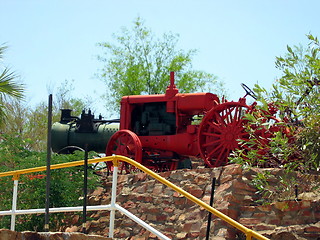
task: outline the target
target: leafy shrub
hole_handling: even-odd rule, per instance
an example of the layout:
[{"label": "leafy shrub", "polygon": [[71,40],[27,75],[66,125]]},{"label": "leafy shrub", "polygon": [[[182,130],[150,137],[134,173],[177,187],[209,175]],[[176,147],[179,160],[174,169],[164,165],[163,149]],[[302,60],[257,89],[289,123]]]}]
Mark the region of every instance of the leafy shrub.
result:
[{"label": "leafy shrub", "polygon": [[[272,87],[270,92],[256,84],[254,90],[258,98],[258,102],[257,111],[247,114],[248,123],[247,130],[251,140],[247,142],[243,142],[244,150],[236,151],[231,161],[252,166],[262,166],[266,163],[270,166],[277,166],[272,163],[278,163],[278,166],[294,170],[311,171],[317,171],[320,167],[320,90],[320,56],[319,58],[320,47],[319,40],[310,34],[307,36],[309,40],[309,45],[305,48],[301,46],[287,47],[288,52],[285,56],[276,58],[276,67],[282,71],[282,75]],[[256,133],[261,129],[273,131],[276,127],[281,130],[274,134],[262,136]],[[271,107],[274,107],[274,116],[281,120],[271,123],[268,113]]]},{"label": "leafy shrub", "polygon": [[[81,198],[83,195],[83,165],[77,167],[73,167],[61,169],[51,170],[50,197],[50,207],[56,207],[77,206],[82,205]],[[3,172],[42,166],[46,166],[46,153],[42,152],[34,152],[24,148],[24,140],[14,137],[5,135],[0,143],[0,171]],[[45,208],[46,184],[46,179],[45,172],[36,172],[20,176],[18,190],[18,196],[17,209],[30,209]],[[43,231],[44,223],[44,214],[38,215],[34,214],[30,215],[18,216],[16,220],[16,231],[30,230]],[[5,178],[0,178],[2,188],[0,196],[0,210],[11,210],[13,182],[9,176]],[[74,154],[66,155],[53,154],[51,164],[65,163],[72,161],[84,159],[84,152],[75,152]],[[93,174],[93,170],[89,168],[88,175],[88,184],[89,188],[94,189],[99,183],[99,178]],[[50,226],[61,227],[62,221],[64,214],[51,214],[51,219]],[[10,228],[9,217],[2,217],[0,224],[0,228]],[[95,153],[90,153],[91,156]]]}]

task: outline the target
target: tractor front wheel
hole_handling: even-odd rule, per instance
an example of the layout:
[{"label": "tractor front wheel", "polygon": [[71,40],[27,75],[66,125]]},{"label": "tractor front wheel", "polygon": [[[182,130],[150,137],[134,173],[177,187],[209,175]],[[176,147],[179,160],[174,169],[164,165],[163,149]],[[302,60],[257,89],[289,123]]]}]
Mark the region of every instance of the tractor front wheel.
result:
[{"label": "tractor front wheel", "polygon": [[[121,155],[132,159],[136,161],[137,162],[141,163],[142,159],[142,145],[140,140],[138,136],[133,132],[129,130],[120,130],[113,134],[108,143],[106,150],[106,155],[109,156],[114,154],[115,155]],[[129,173],[135,171],[136,169],[135,167],[129,164],[124,162],[120,162],[119,167],[120,174],[121,173]],[[111,162],[107,162],[108,169],[112,171],[113,169],[113,165]]]}]

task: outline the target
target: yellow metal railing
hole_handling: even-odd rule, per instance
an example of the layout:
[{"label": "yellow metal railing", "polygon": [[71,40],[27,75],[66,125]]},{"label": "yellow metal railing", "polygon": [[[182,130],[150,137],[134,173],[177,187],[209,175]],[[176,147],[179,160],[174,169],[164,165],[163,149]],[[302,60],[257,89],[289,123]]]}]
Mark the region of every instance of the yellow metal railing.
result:
[{"label": "yellow metal railing", "polygon": [[[13,179],[19,179],[19,176],[24,174],[38,172],[46,171],[46,166],[41,166],[43,167],[38,167],[26,169],[11,171],[0,173],[0,177],[13,176]],[[64,163],[52,165],[50,167],[51,170],[56,169],[58,169],[70,167],[79,166],[84,164],[84,160],[79,160],[81,161],[75,161],[67,163]],[[93,159],[89,159],[88,161],[88,164],[99,163],[97,162],[113,161],[114,156],[110,157]]]},{"label": "yellow metal railing", "polygon": [[[147,168],[133,160],[123,156],[115,155],[112,156],[94,159],[89,159],[87,164],[92,164],[94,163],[112,161],[114,166],[118,167],[120,161],[126,162],[136,167],[165,185],[169,187],[175,191],[179,193],[193,202],[202,207],[216,216],[221,219],[228,223],[242,232],[246,235],[246,240],[251,240],[253,237],[259,240],[269,240],[269,239],[258,233],[244,226],[233,219],[222,213],[184,190]],[[27,169],[12,171],[8,172],[0,173],[0,177],[13,176],[13,179],[19,179],[19,176],[23,174],[37,172],[45,171],[47,167],[43,166],[44,167],[38,167]],[[50,169],[57,169],[82,165],[85,164],[83,160],[73,162],[51,165]]]},{"label": "yellow metal railing", "polygon": [[[132,165],[133,165],[165,185],[171,188],[182,195],[213,214],[236,228],[241,231],[246,235],[246,239],[251,240],[253,236],[257,239],[262,240],[267,240],[269,239],[256,232],[246,227],[224,214],[197,198],[192,195],[159,175],[147,168],[131,159],[121,156],[120,156],[119,160],[126,162]],[[114,161],[118,161],[117,160],[113,160],[113,164],[119,165]]]}]

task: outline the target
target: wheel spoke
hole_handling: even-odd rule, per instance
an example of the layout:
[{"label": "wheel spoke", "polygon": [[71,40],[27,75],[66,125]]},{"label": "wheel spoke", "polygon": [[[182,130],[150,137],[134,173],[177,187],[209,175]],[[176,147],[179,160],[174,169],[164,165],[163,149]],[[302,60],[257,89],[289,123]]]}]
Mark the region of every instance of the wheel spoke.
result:
[{"label": "wheel spoke", "polygon": [[242,129],[245,127],[243,127],[244,125],[243,119],[239,119],[234,121],[234,126]]},{"label": "wheel spoke", "polygon": [[233,120],[233,114],[232,116],[234,108],[235,107],[230,107],[232,108],[226,109],[227,118],[227,122],[228,124],[232,124]]},{"label": "wheel spoke", "polygon": [[239,133],[239,137],[245,136],[249,134],[248,133],[244,131]]},{"label": "wheel spoke", "polygon": [[118,140],[115,140],[117,141],[113,141],[115,142],[113,143],[115,148],[119,148],[121,144],[122,143]]},{"label": "wheel spoke", "polygon": [[227,126],[228,122],[228,113],[226,109],[224,109],[224,110],[220,112],[220,115],[223,120],[223,121]]},{"label": "wheel spoke", "polygon": [[218,107],[211,109],[204,121],[200,126],[199,133],[199,144],[200,154],[206,163],[208,165],[212,167],[215,166],[219,166],[228,162],[228,157],[231,151],[238,147],[237,139],[246,139],[248,135],[244,130],[243,123],[244,125],[243,114],[244,110],[249,108],[249,107],[239,102],[226,102],[219,105]]},{"label": "wheel spoke", "polygon": [[212,137],[216,137],[220,138],[221,136],[221,134],[214,133],[208,132],[203,132],[203,135],[206,136]]},{"label": "wheel spoke", "polygon": [[[140,140],[137,135],[129,130],[120,130],[114,134],[110,139],[106,149],[106,155],[108,156],[113,154],[122,155],[135,160],[136,161],[141,163],[142,149],[141,143]],[[129,164],[125,162],[120,161],[119,166],[119,172],[124,172],[128,173],[134,171],[136,168]],[[112,163],[107,162],[108,169],[112,171]]]},{"label": "wheel spoke", "polygon": [[209,142],[206,143],[201,146],[206,147],[213,145],[215,145],[215,144],[220,142],[221,144],[221,139],[216,139],[216,140]]},{"label": "wheel spoke", "polygon": [[211,126],[215,131],[220,132],[222,131],[222,127],[217,124],[218,123],[213,122],[209,121],[211,122],[208,122],[209,126]]},{"label": "wheel spoke", "polygon": [[224,120],[221,115],[217,112],[215,114],[215,118],[217,122],[218,127],[219,126],[221,126],[225,127],[226,125],[225,121]]},{"label": "wheel spoke", "polygon": [[230,125],[234,125],[237,120],[239,120],[237,118],[237,114],[238,110],[237,112],[238,107],[236,107],[232,109],[232,112],[230,112]]},{"label": "wheel spoke", "polygon": [[218,146],[214,148],[214,149],[210,151],[211,152],[207,154],[208,158],[212,158],[213,154],[217,152],[216,151],[222,146],[220,145],[218,145]]},{"label": "wheel spoke", "polygon": [[216,163],[220,165],[223,161],[225,158],[223,158],[223,153],[224,153],[226,149],[223,145],[222,148],[220,151],[220,153],[216,159]]},{"label": "wheel spoke", "polygon": [[234,123],[239,121],[239,112],[241,111],[239,111],[241,107],[237,107],[239,106],[235,107],[233,117],[233,121],[232,122]]},{"label": "wheel spoke", "polygon": [[227,120],[228,116],[228,114],[227,116],[225,109],[224,111],[220,112],[219,116],[221,117],[218,119],[222,120],[220,122],[225,126],[229,125],[228,124],[228,118]]},{"label": "wheel spoke", "polygon": [[124,134],[126,135],[123,135],[119,137],[119,141],[120,141],[123,146],[125,142],[126,143],[130,142],[129,138],[128,140],[128,135]]},{"label": "wheel spoke", "polygon": [[239,121],[240,113],[240,106],[238,106],[235,108],[234,119],[237,123]]}]

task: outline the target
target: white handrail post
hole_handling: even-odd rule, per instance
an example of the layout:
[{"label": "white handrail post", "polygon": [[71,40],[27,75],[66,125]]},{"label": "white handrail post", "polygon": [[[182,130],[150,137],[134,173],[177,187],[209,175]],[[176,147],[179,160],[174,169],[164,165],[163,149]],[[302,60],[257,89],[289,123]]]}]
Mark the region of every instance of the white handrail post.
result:
[{"label": "white handrail post", "polygon": [[14,179],[13,195],[12,204],[12,208],[11,221],[11,225],[10,230],[13,231],[15,230],[15,226],[16,212],[17,203],[18,187],[18,179]]},{"label": "white handrail post", "polygon": [[112,183],[111,200],[111,209],[110,214],[109,231],[109,237],[112,238],[113,238],[114,232],[114,222],[115,218],[116,202],[117,187],[117,183],[118,167],[116,166],[114,166],[113,173]]}]

